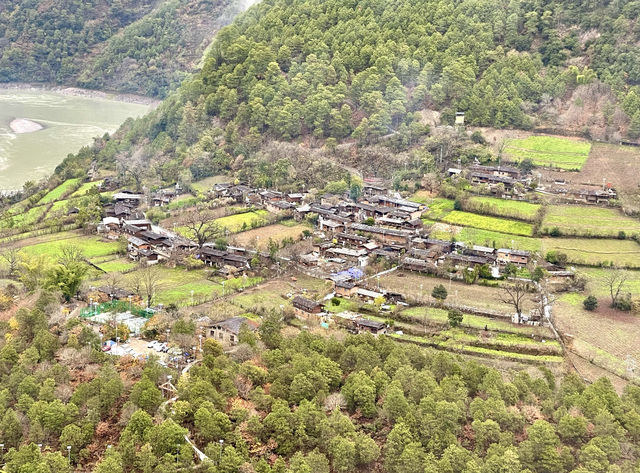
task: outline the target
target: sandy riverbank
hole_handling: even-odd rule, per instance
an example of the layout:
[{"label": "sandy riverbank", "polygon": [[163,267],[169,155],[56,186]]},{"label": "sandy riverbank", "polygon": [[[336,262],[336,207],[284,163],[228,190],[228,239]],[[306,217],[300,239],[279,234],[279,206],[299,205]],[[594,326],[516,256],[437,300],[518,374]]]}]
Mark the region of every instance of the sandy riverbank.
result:
[{"label": "sandy riverbank", "polygon": [[45,91],[54,92],[63,95],[84,97],[118,101],[137,104],[156,106],[160,104],[161,100],[148,97],[130,94],[124,94],[116,92],[109,92],[72,87],[60,86],[52,86],[44,84],[14,83],[0,83],[0,91],[5,90]]},{"label": "sandy riverbank", "polygon": [[17,134],[29,133],[41,130],[44,128],[41,124],[31,120],[23,118],[17,118],[12,120],[9,125],[12,131]]}]

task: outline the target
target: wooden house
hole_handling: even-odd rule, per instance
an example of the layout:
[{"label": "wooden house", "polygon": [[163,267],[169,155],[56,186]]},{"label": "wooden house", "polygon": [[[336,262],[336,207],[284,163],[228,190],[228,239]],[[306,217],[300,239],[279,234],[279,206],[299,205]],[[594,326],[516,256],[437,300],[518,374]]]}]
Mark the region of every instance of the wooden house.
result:
[{"label": "wooden house", "polygon": [[357,333],[371,333],[377,336],[386,332],[386,326],[384,323],[371,320],[364,318],[357,318],[352,321],[354,326]]},{"label": "wooden house", "polygon": [[501,264],[506,264],[510,263],[518,265],[525,265],[529,263],[530,254],[528,251],[520,250],[515,250],[502,248],[497,250],[496,254],[497,258],[497,262]]},{"label": "wooden house", "polygon": [[252,331],[256,330],[258,326],[256,322],[244,317],[234,317],[221,321],[215,322],[205,328],[206,337],[212,338],[219,342],[224,346],[233,346],[238,344],[240,332],[243,326]]},{"label": "wooden house", "polygon": [[315,315],[319,314],[323,311],[323,307],[321,303],[312,300],[301,296],[296,296],[292,301],[293,308],[296,315],[300,317],[306,318],[310,315]]},{"label": "wooden house", "polygon": [[347,280],[339,280],[334,282],[334,293],[338,296],[349,298],[356,294],[358,289],[353,281]]}]

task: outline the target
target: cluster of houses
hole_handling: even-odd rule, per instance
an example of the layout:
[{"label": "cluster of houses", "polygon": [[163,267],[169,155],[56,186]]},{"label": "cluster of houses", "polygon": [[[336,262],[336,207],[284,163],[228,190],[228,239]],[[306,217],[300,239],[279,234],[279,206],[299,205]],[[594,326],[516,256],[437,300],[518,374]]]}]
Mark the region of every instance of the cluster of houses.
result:
[{"label": "cluster of houses", "polygon": [[459,168],[449,168],[447,172],[450,177],[465,176],[473,185],[487,185],[492,192],[497,194],[503,192],[509,193],[513,192],[517,183],[527,186],[531,183],[531,177],[524,177],[519,169],[514,167],[498,165],[496,166],[490,166],[474,164],[464,170]]},{"label": "cluster of houses", "polygon": [[326,312],[323,304],[302,296],[297,296],[293,298],[292,303],[296,317],[306,322],[315,322],[322,321],[323,324],[328,325],[329,321],[334,321],[339,325],[354,333],[370,333],[377,335],[386,333],[387,327],[384,323],[366,318],[361,314],[350,312],[343,312],[335,314],[330,314]]}]

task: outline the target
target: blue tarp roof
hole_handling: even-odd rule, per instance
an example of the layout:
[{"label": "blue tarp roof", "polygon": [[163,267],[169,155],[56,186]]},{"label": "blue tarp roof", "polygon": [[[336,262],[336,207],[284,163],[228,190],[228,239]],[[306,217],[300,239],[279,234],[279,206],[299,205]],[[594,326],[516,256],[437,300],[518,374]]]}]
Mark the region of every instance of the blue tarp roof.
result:
[{"label": "blue tarp roof", "polygon": [[345,278],[360,279],[364,277],[364,273],[361,269],[353,267],[354,268],[350,268],[347,270],[343,271],[336,274],[334,275],[340,278]]}]

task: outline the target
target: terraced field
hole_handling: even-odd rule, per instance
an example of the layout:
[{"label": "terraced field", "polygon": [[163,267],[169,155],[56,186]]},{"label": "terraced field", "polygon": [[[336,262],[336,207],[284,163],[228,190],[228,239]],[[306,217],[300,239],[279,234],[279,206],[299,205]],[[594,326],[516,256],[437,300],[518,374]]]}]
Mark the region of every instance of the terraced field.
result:
[{"label": "terraced field", "polygon": [[500,217],[510,218],[522,220],[533,221],[541,206],[537,204],[521,201],[488,197],[475,196],[468,199],[465,205],[465,210],[479,213],[492,215]]},{"label": "terraced field", "polygon": [[60,199],[62,197],[69,192],[76,186],[80,183],[80,178],[72,178],[74,179],[69,179],[55,188],[50,191],[41,199],[39,203],[42,204],[50,203]]},{"label": "terraced field", "polygon": [[544,253],[555,250],[564,253],[568,256],[568,261],[573,264],[614,266],[630,268],[640,268],[640,246],[637,242],[630,240],[596,239],[592,238],[588,239],[570,238],[546,238],[541,240],[542,244],[542,249]]},{"label": "terraced field", "polygon": [[449,240],[453,234],[456,240],[474,245],[479,245],[500,248],[509,248],[532,251],[540,251],[542,247],[542,243],[540,239],[536,238],[512,235],[488,230],[483,230],[470,227],[449,226],[448,228],[440,228],[442,224],[438,224],[437,229],[432,232],[432,237],[440,239]]},{"label": "terraced field", "polygon": [[456,225],[467,226],[485,230],[497,231],[501,233],[506,233],[516,235],[531,236],[533,232],[533,228],[531,224],[519,221],[489,216],[480,215],[468,212],[453,210],[440,220],[447,223]]},{"label": "terraced field", "polygon": [[506,142],[505,152],[510,159],[514,161],[521,161],[525,159],[530,159],[535,165],[547,167],[552,167],[570,170],[580,170],[588,158],[592,143],[582,140],[549,136],[530,136],[526,138],[521,138],[511,139]]},{"label": "terraced field", "polygon": [[626,216],[616,209],[590,206],[560,205],[553,205],[548,207],[542,226],[543,230],[550,231],[556,226],[563,235],[574,236],[599,237],[617,237],[620,231],[624,231],[627,237],[640,233],[640,220],[635,218]]}]

